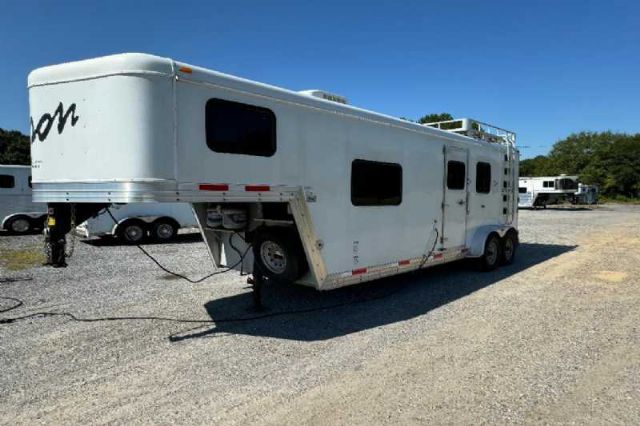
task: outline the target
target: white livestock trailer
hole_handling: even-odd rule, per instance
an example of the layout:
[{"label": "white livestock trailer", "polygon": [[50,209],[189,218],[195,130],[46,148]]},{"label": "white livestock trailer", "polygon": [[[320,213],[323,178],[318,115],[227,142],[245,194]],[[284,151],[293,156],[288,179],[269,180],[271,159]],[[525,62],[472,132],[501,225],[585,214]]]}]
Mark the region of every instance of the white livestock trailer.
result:
[{"label": "white livestock trailer", "polygon": [[468,135],[409,122],[351,106],[343,98],[320,91],[294,92],[159,57],[142,54],[123,54],[36,69],[28,78],[32,131],[34,200],[49,203],[49,238],[52,265],[64,265],[64,236],[70,227],[71,218],[82,220],[110,203],[151,202],[191,202],[215,266],[219,266],[223,248],[229,265],[250,270],[273,279],[313,286],[321,291],[465,258],[478,258],[486,270],[512,261],[517,243],[517,197],[518,155],[511,132],[509,137],[484,138],[482,130]]},{"label": "white livestock trailer", "polygon": [[157,242],[167,242],[173,240],[181,228],[197,227],[197,222],[190,204],[186,203],[128,203],[124,204],[112,204],[108,213],[105,208],[76,227],[76,233],[86,238],[110,236],[115,236],[124,243],[137,244],[149,238]]},{"label": "white livestock trailer", "polygon": [[519,183],[518,206],[521,208],[536,208],[541,207],[545,208],[550,204],[555,204],[566,200],[571,201],[578,190],[578,176],[558,175],[560,176],[530,177],[519,177]]},{"label": "white livestock trailer", "polygon": [[42,229],[47,213],[47,206],[43,203],[34,203],[32,200],[32,190],[31,169],[29,166],[17,165],[0,165],[0,228],[15,234],[22,234],[27,233],[35,229]]}]

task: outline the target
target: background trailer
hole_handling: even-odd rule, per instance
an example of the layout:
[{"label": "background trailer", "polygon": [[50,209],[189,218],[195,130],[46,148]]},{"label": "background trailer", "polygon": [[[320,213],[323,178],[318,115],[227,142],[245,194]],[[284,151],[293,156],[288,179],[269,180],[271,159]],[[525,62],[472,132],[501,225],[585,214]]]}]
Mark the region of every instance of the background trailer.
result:
[{"label": "background trailer", "polygon": [[15,234],[22,234],[30,232],[35,229],[42,229],[46,218],[47,205],[43,203],[34,203],[32,200],[32,190],[31,167],[22,165],[0,165],[0,228]]},{"label": "background trailer", "polygon": [[33,133],[34,200],[49,203],[51,264],[64,265],[64,234],[69,230],[71,213],[78,223],[111,203],[148,202],[191,202],[214,263],[218,266],[223,246],[230,264],[275,279],[329,289],[468,257],[478,258],[486,270],[512,260],[517,243],[517,194],[518,158],[514,134],[473,120],[462,120],[444,130],[399,119],[349,106],[343,97],[320,91],[294,92],[162,58],[143,54],[123,54],[37,69],[30,74],[28,83]]}]

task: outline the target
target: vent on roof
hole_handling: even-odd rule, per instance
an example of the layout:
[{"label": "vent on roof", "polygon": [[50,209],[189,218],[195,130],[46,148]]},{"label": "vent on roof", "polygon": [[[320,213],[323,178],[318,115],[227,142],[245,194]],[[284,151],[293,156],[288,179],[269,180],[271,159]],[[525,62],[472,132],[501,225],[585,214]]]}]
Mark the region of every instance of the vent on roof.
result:
[{"label": "vent on roof", "polygon": [[320,90],[314,90],[308,90],[300,91],[299,93],[304,95],[311,96],[343,104],[347,104],[348,103],[346,98],[342,96],[334,94]]}]

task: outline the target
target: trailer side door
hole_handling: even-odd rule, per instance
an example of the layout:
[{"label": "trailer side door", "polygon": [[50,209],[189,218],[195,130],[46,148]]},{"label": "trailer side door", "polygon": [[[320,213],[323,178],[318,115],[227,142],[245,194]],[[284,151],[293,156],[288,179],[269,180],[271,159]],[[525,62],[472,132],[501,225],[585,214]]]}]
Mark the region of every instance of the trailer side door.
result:
[{"label": "trailer side door", "polygon": [[468,150],[461,148],[450,146],[445,146],[444,151],[444,172],[443,199],[442,208],[443,214],[441,240],[442,247],[447,248],[465,246],[468,209]]}]

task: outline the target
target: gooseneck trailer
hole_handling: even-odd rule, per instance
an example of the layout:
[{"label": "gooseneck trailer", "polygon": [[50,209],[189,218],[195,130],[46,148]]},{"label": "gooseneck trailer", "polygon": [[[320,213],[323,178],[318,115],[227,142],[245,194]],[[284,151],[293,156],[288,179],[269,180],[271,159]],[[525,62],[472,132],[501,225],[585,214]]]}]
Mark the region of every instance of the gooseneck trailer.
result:
[{"label": "gooseneck trailer", "polygon": [[545,208],[550,204],[556,204],[568,200],[573,200],[577,191],[579,186],[577,176],[568,176],[563,174],[558,176],[534,177],[519,177],[519,198],[518,206],[521,208],[536,208],[540,207]]},{"label": "gooseneck trailer", "polygon": [[517,196],[518,154],[513,133],[489,132],[489,126],[474,120],[461,120],[462,126],[421,125],[348,105],[345,98],[318,90],[296,92],[258,83],[168,59],[144,54],[124,54],[40,68],[29,75],[34,194],[34,200],[49,203],[49,227],[50,263],[63,266],[65,235],[71,227],[112,203],[155,202],[191,202],[215,267],[220,265],[223,251],[227,264],[274,279],[307,285],[325,290],[466,258],[477,258],[487,270],[512,261],[517,243]]}]

